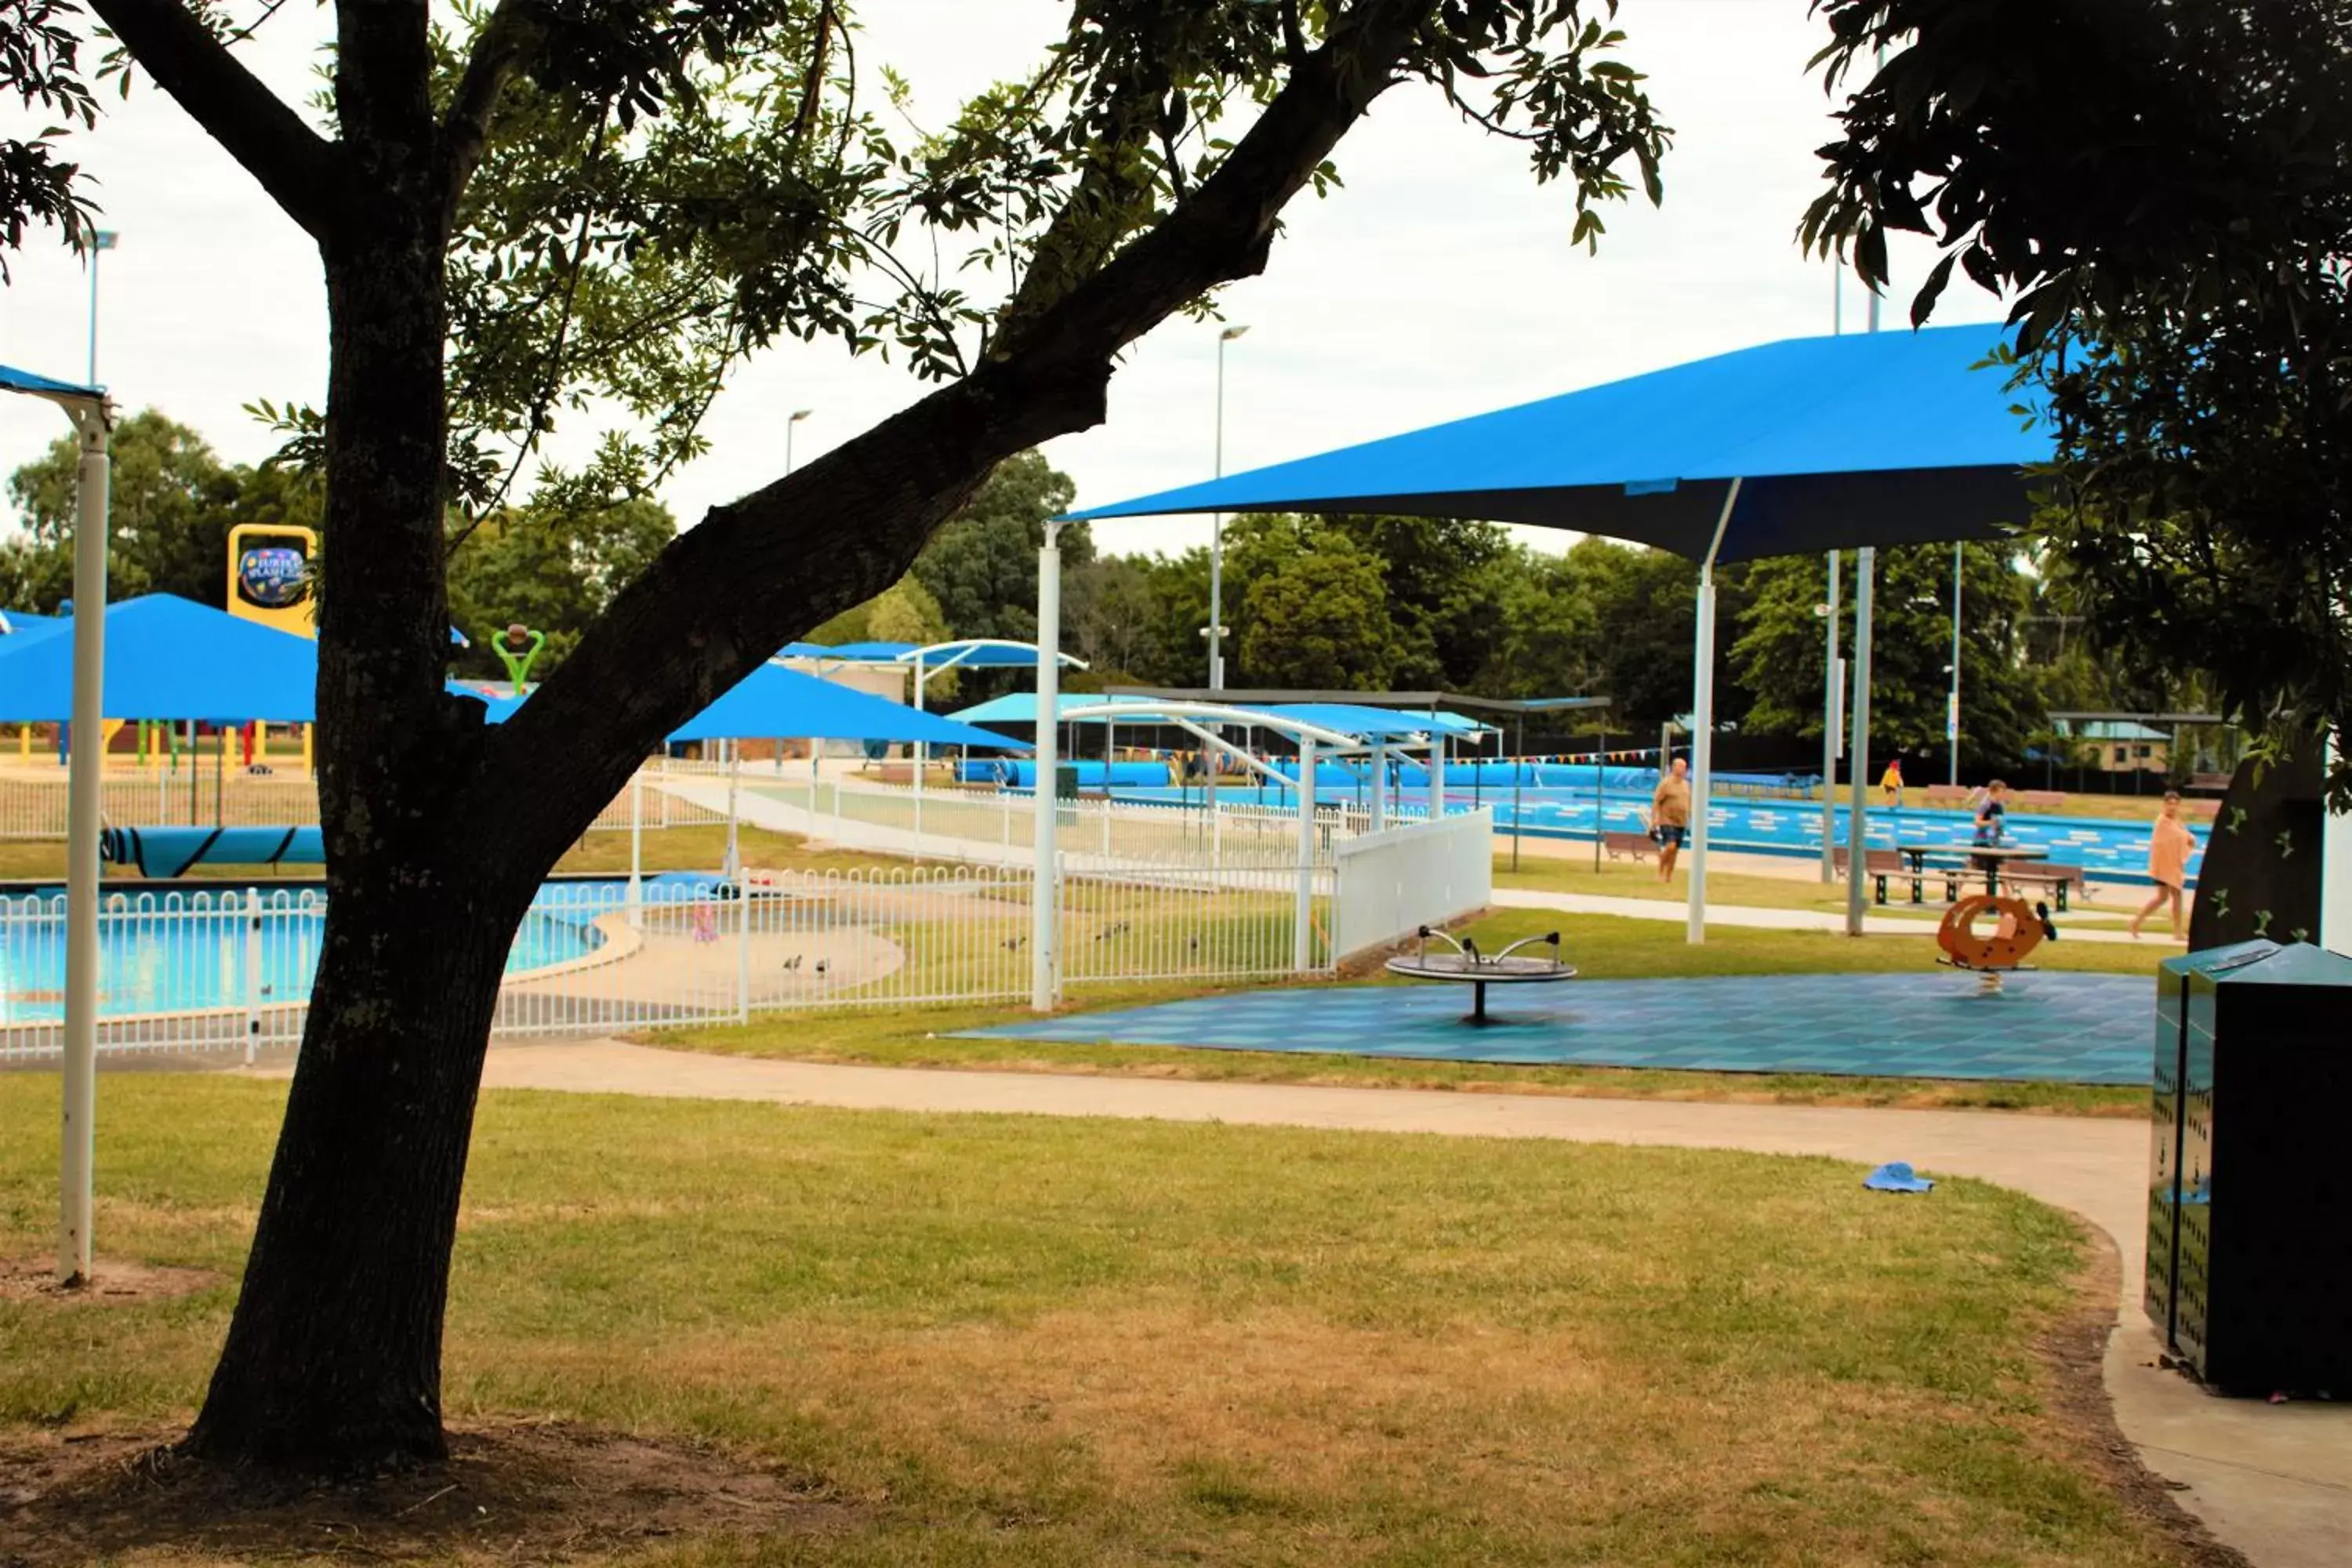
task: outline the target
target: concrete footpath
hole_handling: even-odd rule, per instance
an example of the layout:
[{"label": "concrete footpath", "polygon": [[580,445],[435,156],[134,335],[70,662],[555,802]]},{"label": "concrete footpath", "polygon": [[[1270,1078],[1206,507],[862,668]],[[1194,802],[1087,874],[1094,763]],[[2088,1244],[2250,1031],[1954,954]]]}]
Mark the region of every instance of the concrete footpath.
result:
[{"label": "concrete footpath", "polygon": [[2112,1237],[2123,1258],[2123,1292],[2103,1372],[2120,1426],[2149,1469],[2179,1486],[2179,1501],[2260,1568],[2346,1568],[2352,1561],[2352,1403],[2274,1405],[2212,1397],[2156,1363],[2158,1344],[2140,1310],[2147,1129],[2137,1121],[1948,1112],[1710,1104],[1387,1089],[1209,1083],[1114,1077],[894,1069],[706,1056],[600,1041],[496,1047],[489,1055],[485,1086],[914,1111],[1097,1116],[1725,1149],[1833,1157],[1869,1163],[1903,1157],[1927,1172],[1991,1180],[2081,1215]]}]

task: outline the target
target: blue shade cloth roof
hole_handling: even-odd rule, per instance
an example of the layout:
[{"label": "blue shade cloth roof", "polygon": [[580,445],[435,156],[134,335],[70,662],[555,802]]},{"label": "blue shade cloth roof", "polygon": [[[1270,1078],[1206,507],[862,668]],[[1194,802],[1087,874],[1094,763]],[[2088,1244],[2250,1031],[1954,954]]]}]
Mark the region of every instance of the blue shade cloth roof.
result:
[{"label": "blue shade cloth roof", "polygon": [[7,635],[24,637],[37,635],[57,629],[68,623],[58,617],[46,616],[20,611],[0,611],[0,626],[5,626]]},{"label": "blue shade cloth roof", "polygon": [[1719,558],[1727,561],[1844,548],[1995,537],[2029,516],[2024,468],[2054,455],[2047,428],[2024,426],[2002,367],[1976,368],[2002,339],[1997,326],[1966,325],[1920,331],[1793,339],[1747,349],[1378,441],[1072,514],[1076,520],[1257,510],[1472,518],[1574,530],[1651,545],[1697,560],[1706,555],[1731,480],[1743,484]]},{"label": "blue shade cloth roof", "polygon": [[669,738],[680,742],[719,738],[803,737],[846,741],[916,742],[1001,750],[1027,749],[1025,745],[981,729],[769,662],[760,668]]},{"label": "blue shade cloth roof", "polygon": [[[1040,662],[1034,647],[982,646],[976,642],[947,641],[929,647],[923,662],[930,668],[1034,668]],[[1061,653],[1057,660],[1065,665],[1080,663],[1072,654]],[[911,666],[912,658],[903,659]]]},{"label": "blue shade cloth roof", "polygon": [[910,643],[867,641],[845,644],[828,647],[821,647],[817,645],[793,645],[811,650],[804,657],[847,662],[893,662],[902,654],[911,652],[918,645]]},{"label": "blue shade cloth roof", "polygon": [[[950,717],[969,724],[1034,724],[1037,715],[1035,692],[1015,692],[957,710]],[[1056,717],[1076,709],[1109,705],[1136,710],[1134,721],[1147,721],[1153,717],[1150,700],[1131,697],[1111,697],[1099,694],[1063,692],[1057,694]]]},{"label": "blue shade cloth roof", "polygon": [[49,397],[68,397],[96,400],[103,395],[101,390],[58,381],[0,364],[0,391],[20,393]]},{"label": "blue shade cloth roof", "polygon": [[1433,729],[1449,735],[1478,732],[1484,727],[1459,716],[1375,708],[1362,705],[1318,703],[1256,705],[1260,710],[1363,739],[1381,740],[1400,736],[1428,734]]},{"label": "blue shade cloth roof", "polygon": [[[992,750],[1028,750],[1027,744],[770,662],[762,666],[667,738],[672,742],[775,737],[851,741],[916,742]],[[485,702],[488,722],[504,722],[528,700],[495,696],[458,682],[450,682],[450,690]]]},{"label": "blue shade cloth roof", "polygon": [[[108,719],[305,722],[315,719],[316,645],[310,640],[168,595],[152,595],[118,603],[106,609],[106,659],[101,710]],[[0,721],[65,721],[71,718],[73,637],[60,634],[0,640]]]}]

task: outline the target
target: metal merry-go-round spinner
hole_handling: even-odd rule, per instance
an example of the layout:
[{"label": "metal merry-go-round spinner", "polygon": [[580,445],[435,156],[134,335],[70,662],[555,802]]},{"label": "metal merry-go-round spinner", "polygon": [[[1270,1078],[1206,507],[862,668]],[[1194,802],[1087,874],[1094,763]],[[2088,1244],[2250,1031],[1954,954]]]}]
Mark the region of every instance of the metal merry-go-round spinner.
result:
[{"label": "metal merry-go-round spinner", "polygon": [[[1562,982],[1574,978],[1578,970],[1561,961],[1559,934],[1557,931],[1517,941],[1491,956],[1481,952],[1473,938],[1458,940],[1443,931],[1423,925],[1417,930],[1414,951],[1389,958],[1385,969],[1400,977],[1472,984],[1474,1007],[1463,1021],[1481,1025],[1489,1023],[1486,993],[1487,984],[1538,984]],[[1521,948],[1549,946],[1549,955],[1520,956]],[[1433,937],[1447,945],[1433,953],[1428,944]]]}]

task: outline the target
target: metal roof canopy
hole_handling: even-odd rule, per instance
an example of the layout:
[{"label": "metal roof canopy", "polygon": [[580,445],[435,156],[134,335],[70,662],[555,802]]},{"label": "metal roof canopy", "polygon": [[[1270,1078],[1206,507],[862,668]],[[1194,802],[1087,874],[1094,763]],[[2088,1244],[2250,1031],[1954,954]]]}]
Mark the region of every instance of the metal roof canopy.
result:
[{"label": "metal roof canopy", "polygon": [[1524,699],[1496,699],[1442,691],[1339,691],[1287,689],[1187,689],[1146,687],[1110,687],[1105,695],[1160,700],[1220,701],[1244,705],[1264,703],[1332,704],[1375,707],[1425,708],[1466,708],[1508,713],[1608,709],[1614,704],[1611,697]]},{"label": "metal roof canopy", "polygon": [[[1877,546],[2000,538],[2027,515],[2027,469],[2053,457],[2053,442],[1990,362],[2008,334],[1992,324],[1783,340],[1280,465],[1068,514],[1068,521],[1260,510],[1476,519],[1580,531],[1664,549],[1701,563],[1694,654],[1693,813],[1686,939],[1704,940],[1716,638],[1714,569],[1718,563],[1860,547],[1865,552],[1857,597],[1850,854],[1859,865],[1865,837],[1872,551]],[[1862,878],[1848,879],[1848,931],[1863,932]]]}]

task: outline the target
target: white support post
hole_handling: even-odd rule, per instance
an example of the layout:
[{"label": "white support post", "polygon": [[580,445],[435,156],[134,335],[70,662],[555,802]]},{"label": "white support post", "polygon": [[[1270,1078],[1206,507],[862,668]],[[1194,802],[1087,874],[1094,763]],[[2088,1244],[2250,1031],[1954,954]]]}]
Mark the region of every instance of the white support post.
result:
[{"label": "white support post", "polygon": [[[1702,564],[1696,610],[1691,781],[1692,810],[1686,941],[1693,945],[1705,942],[1708,858],[1712,732],[1714,726],[1714,668],[1716,658],[1716,590],[1712,573],[1741,489],[1742,479],[1732,479],[1707,554]],[[1670,769],[1670,762],[1662,761],[1662,767]]]},{"label": "white support post", "polygon": [[736,1017],[739,1024],[748,1022],[750,1011],[751,910],[748,879],[739,871],[732,874],[736,896],[733,900],[739,925],[737,950],[736,999]]},{"label": "white support post", "polygon": [[1433,721],[1430,740],[1430,764],[1431,773],[1429,784],[1428,818],[1433,823],[1442,821],[1444,814],[1444,799],[1445,739],[1443,733],[1435,729]]},{"label": "white support post", "polygon": [[1864,935],[1866,909],[1866,793],[1870,737],[1870,703],[1874,577],[1874,548],[1864,547],[1858,551],[1855,593],[1856,629],[1851,705],[1852,736],[1849,751],[1851,786],[1848,829],[1847,933],[1853,936]]},{"label": "white support post", "polygon": [[[928,759],[927,742],[917,741],[914,748],[913,816],[918,855],[921,850],[924,798]],[[919,649],[914,664],[913,685],[913,705],[917,711],[924,711],[926,672],[924,660]]]},{"label": "white support post", "polygon": [[1302,737],[1299,742],[1300,787],[1298,796],[1297,848],[1294,919],[1293,971],[1302,973],[1311,971],[1313,960],[1312,927],[1314,867],[1316,845],[1316,797],[1313,784],[1318,754],[1313,739]]},{"label": "white support post", "polygon": [[1058,730],[1058,647],[1060,626],[1060,589],[1059,522],[1046,521],[1039,553],[1036,643],[1037,647],[1034,807],[1035,812],[1033,858],[1031,1005],[1034,1012],[1050,1012],[1057,1002],[1059,913],[1055,871],[1058,805],[1055,796]]},{"label": "white support post", "polygon": [[260,1030],[260,999],[262,954],[260,898],[257,889],[249,887],[245,891],[243,906],[243,993],[245,1006],[245,1034],[243,1054],[244,1064],[250,1067],[256,1062],[257,1039]]},{"label": "white support post", "polygon": [[1825,680],[1823,711],[1820,879],[1825,886],[1835,881],[1834,847],[1835,803],[1842,686],[1840,653],[1840,554],[1835,550],[1827,553],[1827,615],[1825,618]]},{"label": "white support post", "polygon": [[77,1289],[89,1280],[92,1253],[96,1030],[99,970],[100,832],[101,824],[103,671],[109,545],[110,417],[102,407],[83,405],[70,410],[79,432],[79,460],[74,564],[73,678],[68,811],[68,898],[58,1275],[61,1285]]},{"label": "white support post", "polygon": [[[2352,957],[2352,814],[2329,812],[2324,816],[2322,831],[2320,945],[2340,954]],[[2336,756],[2332,742],[2323,748],[2323,778],[2332,766]]]},{"label": "white support post", "polygon": [[630,788],[630,870],[626,891],[626,916],[628,923],[634,928],[642,926],[642,834],[643,828],[642,791],[643,760],[633,773]]},{"label": "white support post", "polygon": [[1386,825],[1386,782],[1388,753],[1385,744],[1375,743],[1369,753],[1371,771],[1370,803],[1370,830],[1376,833],[1383,830]]},{"label": "white support post", "polygon": [[728,748],[729,759],[727,805],[727,837],[723,875],[730,879],[738,877],[741,870],[738,828],[738,814],[740,771],[740,741],[729,740],[721,742]]}]

